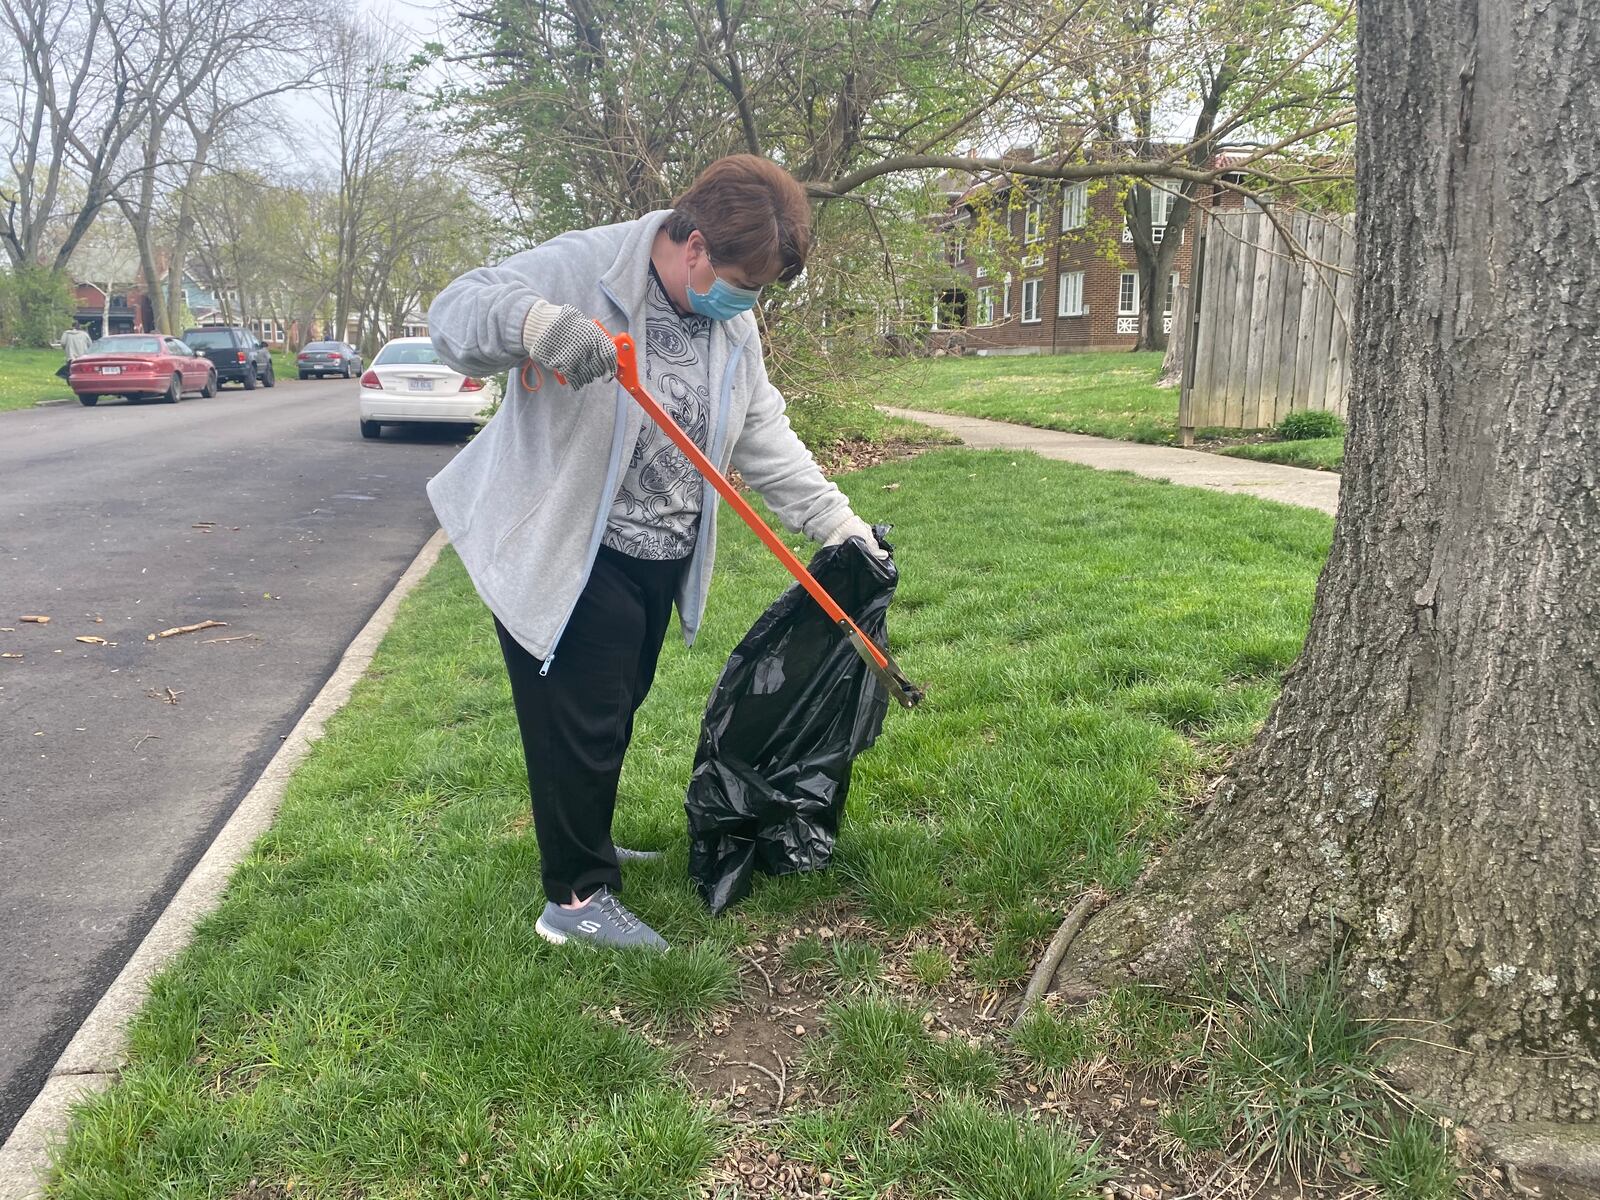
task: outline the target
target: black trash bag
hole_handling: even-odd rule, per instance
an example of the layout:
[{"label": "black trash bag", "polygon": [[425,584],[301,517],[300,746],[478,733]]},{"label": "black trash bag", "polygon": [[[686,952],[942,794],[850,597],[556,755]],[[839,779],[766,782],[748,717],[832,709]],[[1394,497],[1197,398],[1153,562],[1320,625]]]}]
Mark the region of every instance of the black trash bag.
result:
[{"label": "black trash bag", "polygon": [[[820,870],[828,865],[845,805],[854,757],[872,745],[881,730],[889,700],[886,689],[814,599],[797,582],[770,607],[735,648],[709,699],[685,803],[690,833],[690,874],[714,915],[748,894],[755,869],[776,875]],[[810,571],[874,643],[887,646],[886,615],[899,577],[891,559],[881,562],[856,540],[820,549],[809,565]],[[890,555],[884,525],[873,532]]]}]

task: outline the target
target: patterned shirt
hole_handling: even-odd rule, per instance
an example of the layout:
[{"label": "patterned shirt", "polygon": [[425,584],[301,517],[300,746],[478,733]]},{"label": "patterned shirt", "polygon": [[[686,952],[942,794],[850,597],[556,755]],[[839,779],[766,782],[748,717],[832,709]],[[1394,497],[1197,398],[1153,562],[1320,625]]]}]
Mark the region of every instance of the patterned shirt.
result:
[{"label": "patterned shirt", "polygon": [[[690,557],[695,547],[702,502],[704,480],[680,450],[647,418],[624,473],[602,543],[631,557],[648,560],[675,560]],[[645,386],[696,444],[705,451],[710,436],[709,347],[711,319],[697,314],[682,316],[670,302],[652,266],[646,303],[643,370]]]}]

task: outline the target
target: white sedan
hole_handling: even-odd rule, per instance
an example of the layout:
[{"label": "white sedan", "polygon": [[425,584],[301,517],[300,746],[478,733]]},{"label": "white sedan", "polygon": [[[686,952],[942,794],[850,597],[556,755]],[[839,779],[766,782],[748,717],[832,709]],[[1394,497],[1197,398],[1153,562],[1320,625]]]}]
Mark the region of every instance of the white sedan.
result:
[{"label": "white sedan", "polygon": [[493,382],[462,375],[442,362],[428,337],[409,337],[390,340],[379,351],[360,380],[359,418],[362,437],[379,438],[383,425],[407,423],[445,423],[481,425],[499,390]]}]

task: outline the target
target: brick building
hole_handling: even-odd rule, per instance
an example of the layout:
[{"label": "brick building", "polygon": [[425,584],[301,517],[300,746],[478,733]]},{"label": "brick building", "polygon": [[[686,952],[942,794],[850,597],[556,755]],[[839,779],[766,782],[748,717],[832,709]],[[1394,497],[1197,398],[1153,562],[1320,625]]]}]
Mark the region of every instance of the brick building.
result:
[{"label": "brick building", "polygon": [[[949,214],[943,225],[947,260],[956,272],[956,282],[940,294],[930,339],[932,346],[960,344],[968,353],[1019,354],[1128,349],[1136,344],[1141,300],[1139,270],[1123,207],[1126,185],[1112,179],[1073,183],[1008,178],[981,182],[950,198]],[[1184,228],[1171,228],[1166,219],[1175,197],[1158,185],[1152,196],[1152,233],[1157,241],[1175,236],[1181,239],[1162,296],[1162,311],[1169,323],[1174,285],[1189,280],[1195,236],[1204,208],[1240,208],[1240,194],[1210,184],[1198,187]]]},{"label": "brick building", "polygon": [[111,287],[108,306],[106,291],[96,284],[76,282],[73,287],[74,305],[74,321],[87,329],[92,337],[99,337],[109,333],[138,333],[155,329],[154,309],[151,299],[140,284]]}]

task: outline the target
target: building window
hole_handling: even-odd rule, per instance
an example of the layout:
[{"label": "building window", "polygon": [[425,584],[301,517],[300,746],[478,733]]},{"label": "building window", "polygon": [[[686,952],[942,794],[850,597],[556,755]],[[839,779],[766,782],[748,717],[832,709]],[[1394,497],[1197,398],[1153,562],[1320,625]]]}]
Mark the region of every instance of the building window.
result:
[{"label": "building window", "polygon": [[1083,316],[1083,290],[1085,274],[1082,270],[1060,274],[1059,281],[1058,315],[1064,317]]},{"label": "building window", "polygon": [[951,239],[950,246],[951,263],[959,264],[966,259],[965,235],[961,232],[956,232]]},{"label": "building window", "polygon": [[1032,243],[1041,239],[1044,214],[1044,201],[1040,199],[1029,200],[1025,211],[1024,226],[1024,243]]},{"label": "building window", "polygon": [[1136,272],[1122,272],[1120,276],[1119,301],[1119,315],[1137,315],[1139,311],[1139,280]]},{"label": "building window", "polygon": [[1002,297],[1003,295],[1002,317],[1009,319],[1012,314],[1012,280],[1009,273],[1004,277]]},{"label": "building window", "polygon": [[1172,209],[1178,197],[1176,192],[1163,187],[1156,187],[1152,189],[1151,202],[1151,220],[1152,228],[1163,228],[1168,224]]},{"label": "building window", "polygon": [[1077,183],[1068,185],[1063,189],[1061,227],[1062,232],[1080,229],[1086,227],[1087,203],[1087,183]]},{"label": "building window", "polygon": [[984,286],[977,289],[977,324],[981,326],[991,326],[994,322],[994,290],[992,286]]},{"label": "building window", "polygon": [[1021,320],[1025,323],[1037,323],[1040,319],[1040,311],[1039,300],[1042,280],[1036,278],[1023,281],[1022,287],[1022,313]]},{"label": "building window", "polygon": [[1171,316],[1174,310],[1175,294],[1179,281],[1179,276],[1177,272],[1172,272],[1169,276],[1164,305],[1164,315]]}]

